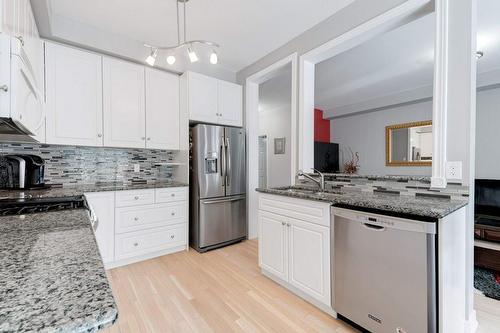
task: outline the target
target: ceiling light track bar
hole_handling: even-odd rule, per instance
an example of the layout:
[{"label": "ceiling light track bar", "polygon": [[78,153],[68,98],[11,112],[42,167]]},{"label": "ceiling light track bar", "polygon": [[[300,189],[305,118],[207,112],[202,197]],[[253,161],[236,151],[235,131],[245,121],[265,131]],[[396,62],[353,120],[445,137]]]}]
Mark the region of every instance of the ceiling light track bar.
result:
[{"label": "ceiling light track bar", "polygon": [[190,41],[187,41],[175,46],[158,46],[147,44],[143,44],[145,47],[150,48],[156,50],[164,50],[162,51],[169,50],[175,50],[184,47],[189,47],[194,44],[199,44],[206,45],[211,47],[218,48],[220,47],[220,45],[214,42],[203,40],[194,40]]}]

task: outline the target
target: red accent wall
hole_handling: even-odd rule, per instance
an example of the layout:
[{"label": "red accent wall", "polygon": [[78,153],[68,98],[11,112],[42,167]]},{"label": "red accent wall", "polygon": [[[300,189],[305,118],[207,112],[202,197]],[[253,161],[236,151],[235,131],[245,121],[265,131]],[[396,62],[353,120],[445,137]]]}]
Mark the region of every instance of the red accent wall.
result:
[{"label": "red accent wall", "polygon": [[325,142],[329,143],[330,141],[330,120],[326,119],[323,118],[323,111],[318,109],[315,109],[314,120],[314,141],[317,142]]}]

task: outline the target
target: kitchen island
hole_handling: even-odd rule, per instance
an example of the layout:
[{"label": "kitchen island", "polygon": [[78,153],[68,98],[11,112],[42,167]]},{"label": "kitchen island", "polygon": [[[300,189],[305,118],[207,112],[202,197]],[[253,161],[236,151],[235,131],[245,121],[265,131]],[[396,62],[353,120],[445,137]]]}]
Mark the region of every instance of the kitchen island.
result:
[{"label": "kitchen island", "polygon": [[0,217],[0,332],[92,332],[116,322],[118,311],[106,275],[93,232],[88,211],[85,208],[59,211],[21,215],[12,215]]}]

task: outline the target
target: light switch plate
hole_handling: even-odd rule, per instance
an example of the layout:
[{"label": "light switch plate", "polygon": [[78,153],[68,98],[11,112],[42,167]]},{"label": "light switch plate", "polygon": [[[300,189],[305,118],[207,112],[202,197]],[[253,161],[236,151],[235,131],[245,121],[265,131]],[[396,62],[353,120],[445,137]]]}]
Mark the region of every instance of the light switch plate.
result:
[{"label": "light switch plate", "polygon": [[134,164],[134,172],[138,172],[136,173],[140,172],[140,164]]},{"label": "light switch plate", "polygon": [[456,180],[462,180],[462,162],[460,161],[450,161],[446,162],[446,177],[447,179]]}]

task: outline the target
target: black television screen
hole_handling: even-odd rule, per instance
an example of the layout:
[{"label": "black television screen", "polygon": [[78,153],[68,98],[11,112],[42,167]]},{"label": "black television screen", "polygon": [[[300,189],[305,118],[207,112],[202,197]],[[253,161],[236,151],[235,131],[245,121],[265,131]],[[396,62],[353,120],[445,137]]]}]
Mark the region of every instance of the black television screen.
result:
[{"label": "black television screen", "polygon": [[332,173],[339,172],[339,145],[336,143],[314,142],[314,168],[322,172]]}]

